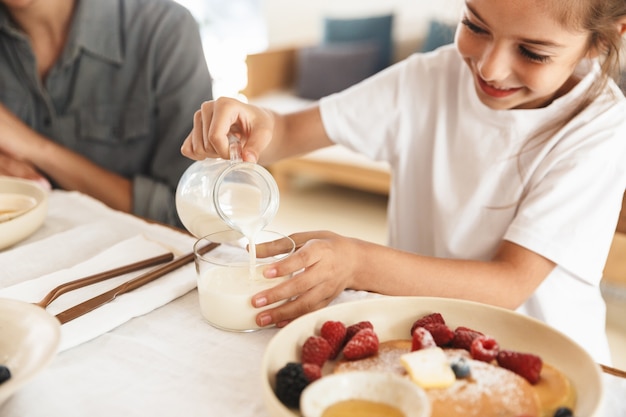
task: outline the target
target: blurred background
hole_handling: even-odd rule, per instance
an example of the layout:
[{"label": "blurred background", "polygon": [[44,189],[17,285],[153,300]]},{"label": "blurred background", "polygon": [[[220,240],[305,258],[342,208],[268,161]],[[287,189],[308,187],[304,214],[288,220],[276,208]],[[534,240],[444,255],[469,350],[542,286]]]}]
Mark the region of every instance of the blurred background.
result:
[{"label": "blurred background", "polygon": [[427,31],[430,19],[439,19],[450,22],[456,21],[461,10],[462,0],[318,0],[314,1],[296,0],[175,0],[189,9],[196,18],[200,26],[208,65],[214,80],[214,96],[237,96],[238,92],[245,88],[247,81],[245,61],[247,54],[288,46],[302,46],[317,44],[322,36],[322,21],[325,16],[350,17],[394,13],[394,39],[397,44],[397,55],[406,55],[406,51],[417,48]]}]

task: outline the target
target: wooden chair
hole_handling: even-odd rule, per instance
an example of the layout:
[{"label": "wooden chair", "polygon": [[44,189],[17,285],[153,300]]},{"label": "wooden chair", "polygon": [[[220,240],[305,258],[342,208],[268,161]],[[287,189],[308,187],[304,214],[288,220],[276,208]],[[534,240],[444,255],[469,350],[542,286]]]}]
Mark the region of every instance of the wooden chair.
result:
[{"label": "wooden chair", "polygon": [[622,286],[626,289],[626,192],[622,204],[622,208],[615,234],[605,267],[603,280],[608,284]]},{"label": "wooden chair", "polygon": [[622,207],[616,231],[626,234],[626,194],[625,192],[622,203]]}]

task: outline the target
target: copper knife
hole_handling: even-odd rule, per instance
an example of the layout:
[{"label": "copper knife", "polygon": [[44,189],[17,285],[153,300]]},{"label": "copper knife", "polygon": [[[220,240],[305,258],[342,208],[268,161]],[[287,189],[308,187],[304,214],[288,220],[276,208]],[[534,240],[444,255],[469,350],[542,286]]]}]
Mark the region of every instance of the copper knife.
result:
[{"label": "copper knife", "polygon": [[[116,287],[66,310],[56,315],[56,318],[63,324],[83,315],[107,303],[112,301],[118,296],[138,288],[156,279],[185,265],[194,260],[194,253],[192,252],[151,270]],[[219,244],[213,243],[201,248],[201,253],[205,253],[215,248]]]}]

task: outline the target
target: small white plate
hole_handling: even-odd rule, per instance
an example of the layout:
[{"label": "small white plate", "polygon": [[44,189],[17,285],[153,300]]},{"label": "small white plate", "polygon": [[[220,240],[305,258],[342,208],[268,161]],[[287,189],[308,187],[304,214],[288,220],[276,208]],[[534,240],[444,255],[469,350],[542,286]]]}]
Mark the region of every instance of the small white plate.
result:
[{"label": "small white plate", "polygon": [[347,400],[365,400],[389,405],[398,409],[407,417],[429,417],[431,412],[430,402],[424,390],[410,380],[396,374],[388,373],[361,371],[354,371],[325,376],[306,387],[302,393],[300,403],[303,416],[308,417],[320,417],[327,408],[336,403]]},{"label": "small white plate", "polygon": [[26,302],[8,299],[0,299],[0,363],[8,368],[12,377],[0,385],[0,404],[45,368],[56,355],[60,341],[60,323],[56,318],[48,313],[42,308]]},{"label": "small white plate", "polygon": [[11,204],[11,207],[15,207],[18,199],[16,196],[21,196],[22,200],[20,207],[25,208],[23,204],[32,204],[33,200],[35,205],[18,216],[5,221],[0,221],[0,251],[17,243],[26,238],[40,228],[44,221],[47,213],[48,203],[48,191],[39,186],[36,182],[17,178],[0,176],[0,203]]}]

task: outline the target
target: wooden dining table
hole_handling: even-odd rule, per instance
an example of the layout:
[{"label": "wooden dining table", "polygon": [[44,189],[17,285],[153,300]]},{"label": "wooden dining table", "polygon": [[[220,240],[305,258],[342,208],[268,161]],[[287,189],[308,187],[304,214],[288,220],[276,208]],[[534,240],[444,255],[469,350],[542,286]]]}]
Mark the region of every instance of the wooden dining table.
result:
[{"label": "wooden dining table", "polygon": [[[49,365],[0,406],[0,417],[72,417],[125,416],[157,417],[186,416],[270,417],[263,400],[261,362],[268,342],[279,330],[274,328],[248,333],[237,333],[218,330],[202,319],[195,285],[195,269],[192,263],[176,272],[171,282],[157,280],[140,295],[139,289],[119,297],[107,309],[87,313],[74,329],[66,324],[62,325],[62,341],[60,350]],[[53,276],[58,270],[77,271],[120,242],[130,243],[146,238],[180,255],[191,250],[195,239],[184,232],[112,210],[90,197],[78,193],[55,190],[50,193],[48,214],[43,226],[31,236],[13,247],[0,251],[0,297],[12,294],[8,289],[43,276]],[[605,416],[610,417],[626,417],[626,380],[606,374],[602,377],[605,384]],[[334,303],[348,302],[371,296],[365,292],[345,291]],[[32,255],[32,263],[22,260]]]}]

